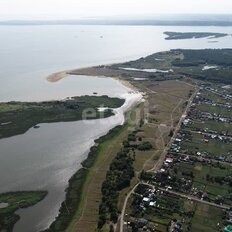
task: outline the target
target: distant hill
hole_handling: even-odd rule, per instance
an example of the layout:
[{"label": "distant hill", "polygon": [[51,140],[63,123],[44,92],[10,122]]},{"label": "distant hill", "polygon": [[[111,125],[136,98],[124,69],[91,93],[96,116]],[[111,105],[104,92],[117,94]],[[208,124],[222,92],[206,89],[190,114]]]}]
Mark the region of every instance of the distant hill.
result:
[{"label": "distant hill", "polygon": [[160,26],[158,25],[167,26],[232,26],[232,15],[146,15],[144,16],[127,16],[107,17],[85,18],[70,20],[0,20],[0,25],[155,25]]},{"label": "distant hill", "polygon": [[164,32],[165,36],[166,35],[168,36],[164,39],[167,40],[176,40],[187,39],[191,39],[196,38],[194,39],[201,38],[207,38],[212,39],[224,37],[228,35],[229,34],[221,33],[203,32]]}]

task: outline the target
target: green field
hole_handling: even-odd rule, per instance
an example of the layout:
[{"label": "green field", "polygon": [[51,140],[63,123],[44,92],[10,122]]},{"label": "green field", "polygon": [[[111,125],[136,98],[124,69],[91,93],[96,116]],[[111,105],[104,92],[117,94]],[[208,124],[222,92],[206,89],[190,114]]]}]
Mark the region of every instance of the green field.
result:
[{"label": "green field", "polygon": [[[232,188],[232,187],[229,180],[229,182],[225,181],[230,179],[232,175],[232,170],[230,166],[222,165],[219,166],[205,165],[201,163],[193,163],[195,164],[185,163],[182,162],[178,164],[174,167],[178,170],[176,175],[180,178],[186,178],[186,174],[184,173],[190,174],[192,173],[194,178],[193,179],[193,185],[192,187],[202,191],[208,193],[208,197],[210,201],[215,201],[215,200],[219,195],[223,197],[224,197],[226,205],[227,204],[231,204],[232,202],[231,196]],[[221,183],[214,178],[219,178],[225,178],[225,180]]]},{"label": "green field", "polygon": [[193,232],[197,231],[198,232],[204,232],[208,231],[212,232],[221,231],[221,230],[224,226],[223,215],[224,217],[224,211],[216,207],[211,206],[207,205],[204,205],[197,202],[195,212],[192,220],[192,224],[191,231]]}]

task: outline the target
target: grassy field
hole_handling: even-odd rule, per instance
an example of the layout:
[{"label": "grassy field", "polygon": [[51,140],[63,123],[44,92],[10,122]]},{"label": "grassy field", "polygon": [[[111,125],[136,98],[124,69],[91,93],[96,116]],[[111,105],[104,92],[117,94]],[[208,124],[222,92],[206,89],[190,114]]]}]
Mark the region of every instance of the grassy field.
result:
[{"label": "grassy field", "polygon": [[0,203],[2,203],[6,204],[6,207],[2,208],[0,206],[0,232],[8,232],[12,231],[13,228],[15,223],[20,219],[16,212],[18,209],[25,208],[29,207],[34,205],[43,199],[44,199],[47,194],[47,192],[37,191],[39,192],[12,192],[8,193],[0,194]]},{"label": "grassy field", "polygon": [[74,97],[70,99],[63,101],[35,102],[16,102],[0,103],[0,139],[6,137],[24,133],[30,128],[40,123],[47,123],[56,122],[71,121],[82,120],[84,115],[87,117],[83,119],[94,119],[102,117],[108,117],[113,115],[112,110],[107,110],[103,113],[98,111],[98,108],[101,107],[118,108],[124,104],[125,100],[117,98],[110,98],[107,96],[84,96],[80,97]]},{"label": "grassy field", "polygon": [[224,165],[219,167],[218,166],[206,165],[199,163],[189,164],[191,163],[180,163],[174,166],[178,170],[176,175],[180,178],[186,178],[186,175],[182,173],[193,173],[194,178],[193,179],[193,188],[197,188],[197,189],[208,193],[209,200],[214,201],[219,196],[221,196],[225,198],[225,203],[227,204],[231,204],[230,193],[231,195],[232,187],[228,184],[222,184],[218,183],[214,180],[210,179],[212,178],[219,177],[231,178],[229,177],[232,176],[232,171],[231,166]]},{"label": "grassy field", "polygon": [[224,211],[216,207],[211,206],[207,205],[202,205],[204,204],[197,203],[196,205],[195,212],[193,218],[191,222],[192,226],[191,228],[191,232],[195,232],[196,231],[201,232],[210,231],[214,232],[219,231],[223,228],[224,222],[223,218],[224,214]]}]

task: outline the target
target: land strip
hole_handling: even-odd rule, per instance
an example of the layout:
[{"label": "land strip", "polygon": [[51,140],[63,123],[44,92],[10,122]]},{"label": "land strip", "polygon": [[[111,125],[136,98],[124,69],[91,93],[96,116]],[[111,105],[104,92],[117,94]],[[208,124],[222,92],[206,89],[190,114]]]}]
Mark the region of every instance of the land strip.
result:
[{"label": "land strip", "polygon": [[[119,108],[124,104],[125,100],[117,98],[111,98],[107,96],[83,96],[81,97],[74,97],[66,99],[62,101],[33,102],[14,102],[0,103],[0,139],[16,135],[25,133],[29,129],[33,127],[38,128],[37,124],[44,123],[59,122],[70,121],[74,121],[86,119],[95,119],[108,117],[114,115],[112,108]],[[85,109],[89,109],[94,110],[95,114],[84,114],[85,112],[88,113]],[[110,108],[102,112],[98,111],[99,107],[103,107]],[[83,118],[84,115],[87,118]]]},{"label": "land strip", "polygon": [[12,192],[0,194],[0,232],[13,231],[13,228],[16,222],[20,219],[19,215],[17,215],[17,210],[24,208],[27,208],[34,205],[45,198],[48,192],[44,191],[36,191],[34,192],[30,191],[26,191],[24,192]]}]

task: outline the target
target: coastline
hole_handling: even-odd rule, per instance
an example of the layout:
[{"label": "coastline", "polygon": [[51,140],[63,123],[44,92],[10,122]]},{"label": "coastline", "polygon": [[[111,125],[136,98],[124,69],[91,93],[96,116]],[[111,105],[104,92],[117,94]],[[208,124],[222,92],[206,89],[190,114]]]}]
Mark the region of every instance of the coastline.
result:
[{"label": "coastline", "polygon": [[48,195],[48,191],[40,190],[35,191],[31,191],[27,190],[28,191],[15,191],[3,193],[0,194],[0,206],[1,213],[0,211],[1,227],[1,231],[13,231],[13,229],[15,225],[20,219],[21,218],[17,211],[20,209],[26,209],[35,205],[41,201]]},{"label": "coastline", "polygon": [[[72,231],[73,227],[75,227],[79,220],[76,220],[81,217],[83,208],[86,203],[85,195],[88,190],[90,182],[92,181],[96,167],[98,167],[101,160],[104,155],[103,151],[108,145],[110,141],[114,140],[123,133],[127,132],[128,127],[130,127],[130,123],[125,119],[127,119],[126,115],[128,114],[136,107],[140,104],[143,97],[141,93],[137,92],[140,91],[128,81],[117,77],[95,76],[101,78],[112,78],[120,82],[124,87],[128,88],[128,93],[121,97],[126,100],[123,106],[115,110],[119,112],[120,110],[123,115],[124,119],[121,125],[117,125],[107,132],[105,135],[101,136],[94,141],[94,145],[91,147],[86,159],[82,161],[82,167],[73,174],[69,181],[68,185],[66,189],[66,195],[64,201],[63,201],[59,210],[59,213],[55,219],[48,228],[40,232],[54,232],[62,230],[67,231]],[[70,74],[63,70],[62,72],[51,74],[47,80],[52,83],[56,82],[64,78],[69,75],[73,75],[75,74]],[[59,226],[61,225],[66,225],[60,229]],[[73,193],[77,197],[72,198]],[[113,155],[111,158],[114,159]]]},{"label": "coastline", "polygon": [[54,83],[57,82],[66,77],[69,75],[68,73],[73,70],[62,70],[64,71],[56,72],[51,74],[46,78],[48,82]]},{"label": "coastline", "polygon": [[[89,181],[92,179],[91,172],[97,161],[100,157],[101,148],[103,144],[112,139],[120,133],[120,131],[124,129],[126,125],[122,125],[117,126],[110,130],[107,134],[100,137],[94,141],[95,143],[91,148],[86,159],[82,161],[82,167],[74,173],[74,174],[70,179],[68,185],[66,189],[66,195],[64,201],[63,201],[59,210],[59,214],[49,227],[41,232],[51,232],[60,231],[60,229],[65,231],[71,224],[73,219],[79,217],[81,213],[84,202],[84,193],[86,190]],[[66,225],[62,228],[56,228],[60,225]],[[75,197],[72,197],[74,193]],[[66,213],[68,209],[68,214]]]},{"label": "coastline", "polygon": [[[115,149],[112,150],[112,145],[118,144],[122,144],[124,140],[128,135],[128,129],[131,130],[131,124],[127,115],[130,115],[134,111],[135,113],[137,106],[138,108],[141,102],[138,102],[133,104],[124,111],[124,117],[125,119],[123,125],[118,125],[111,129],[106,134],[101,136],[94,141],[94,145],[91,147],[86,159],[82,161],[82,167],[73,174],[65,191],[66,195],[64,201],[63,201],[59,210],[59,214],[56,218],[47,229],[40,231],[41,232],[56,232],[63,231],[70,232],[74,231],[77,226],[82,223],[78,220],[82,220],[83,213],[87,206],[85,206],[89,203],[86,197],[91,191],[94,187],[94,193],[96,194],[93,200],[96,202],[97,192],[101,190],[102,183],[95,189],[98,182],[104,181],[106,174],[108,170],[109,166],[116,155]],[[98,211],[98,204],[96,208],[90,211]],[[118,153],[122,146],[117,146]],[[98,175],[100,175],[101,179],[97,178]],[[108,152],[109,149],[112,152]],[[98,170],[101,169],[101,172]]]},{"label": "coastline", "polygon": [[[118,77],[116,76],[112,76],[112,78],[109,74],[109,76],[99,76],[98,73],[96,73],[94,69],[96,67],[86,67],[88,68],[84,68],[69,70],[65,70],[58,72],[53,73],[48,76],[47,76],[46,80],[51,83],[55,83],[62,80],[70,75],[75,76],[81,75],[85,75],[86,74],[81,74],[83,70],[89,72],[87,75],[100,78],[110,78],[114,79],[118,81],[124,86],[130,89],[131,90],[135,91],[139,91],[135,86],[131,84],[131,82],[125,79],[123,79],[119,77],[120,75]],[[79,72],[81,73],[79,75],[78,72]],[[77,74],[75,74],[76,72],[77,72]]]},{"label": "coastline", "polygon": [[[127,88],[125,88],[121,85],[115,81],[114,83],[116,83],[119,87],[118,98],[122,98],[126,99],[126,101],[121,107],[114,110],[119,122],[117,122],[117,125],[113,125],[108,129],[104,131],[104,133],[101,132],[97,134],[96,139],[100,138],[103,134],[106,134],[110,132],[108,131],[118,125],[122,126],[125,122],[125,120],[124,113],[129,110],[133,107],[139,102],[142,97],[140,93],[132,91],[130,92],[131,89],[126,89],[131,86],[127,84]],[[53,215],[52,220],[50,220],[49,224],[44,225],[46,226],[41,225],[41,230],[48,227],[49,226],[58,214],[58,208]],[[69,176],[63,189],[64,194],[65,194],[65,190],[69,184],[68,179],[70,180],[73,176]],[[23,211],[21,212],[20,213],[20,217],[24,218],[25,213]],[[87,146],[87,153],[91,147],[92,146],[94,146],[93,143],[92,144]],[[80,167],[76,167],[74,170],[73,174],[76,173],[79,168]],[[84,158],[80,160],[84,162],[86,158],[87,154],[86,154]],[[59,202],[59,204],[61,204],[65,198],[62,198]],[[20,231],[18,229],[18,224],[16,228],[16,231]],[[19,221],[23,221],[24,224],[25,222],[23,219]],[[21,229],[22,224],[19,223]],[[114,121],[113,117],[112,119],[112,123]],[[103,85],[104,83],[104,78],[103,80]],[[122,89],[122,91],[119,90]],[[111,93],[108,94],[111,95]]]}]

